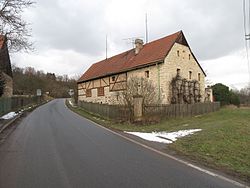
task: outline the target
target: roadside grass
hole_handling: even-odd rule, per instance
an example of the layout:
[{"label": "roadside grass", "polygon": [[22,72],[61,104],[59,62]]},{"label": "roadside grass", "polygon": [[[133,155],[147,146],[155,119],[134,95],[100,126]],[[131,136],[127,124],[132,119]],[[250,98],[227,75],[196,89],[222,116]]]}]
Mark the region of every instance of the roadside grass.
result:
[{"label": "roadside grass", "polygon": [[203,130],[198,133],[178,140],[169,146],[169,148],[173,149],[182,154],[187,156],[192,159],[196,161],[200,161],[204,164],[214,168],[221,169],[225,172],[240,177],[246,181],[250,183],[250,109],[222,109],[218,112],[208,114],[198,118],[191,118],[190,125],[186,128],[200,128]]},{"label": "roadside grass", "polygon": [[184,137],[171,144],[165,146],[169,149],[175,150],[178,154],[187,157],[192,160],[200,162],[204,165],[217,169],[219,169],[229,174],[239,177],[245,181],[250,182],[250,109],[242,109],[238,108],[236,109],[222,108],[220,111],[199,116],[193,117],[178,118],[174,119],[173,118],[165,120],[159,123],[151,125],[135,125],[127,123],[117,123],[89,113],[81,108],[77,107],[73,108],[69,104],[68,107],[77,113],[97,123],[109,128],[122,131],[150,132],[154,131],[158,132],[163,131],[169,131],[167,132],[182,130],[199,128],[201,131],[190,136]]}]

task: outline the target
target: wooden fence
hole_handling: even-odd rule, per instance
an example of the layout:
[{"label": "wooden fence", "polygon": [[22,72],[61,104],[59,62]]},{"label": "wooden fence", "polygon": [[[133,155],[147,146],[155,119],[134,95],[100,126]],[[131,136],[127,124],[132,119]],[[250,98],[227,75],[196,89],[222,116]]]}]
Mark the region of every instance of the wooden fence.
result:
[{"label": "wooden fence", "polygon": [[38,98],[36,97],[31,97],[19,96],[17,97],[1,98],[0,99],[0,115],[2,115],[11,111],[15,111],[25,106],[35,103],[39,102]]},{"label": "wooden fence", "polygon": [[160,105],[156,105],[148,106],[144,107],[144,114],[145,116],[149,116],[156,115],[160,117],[181,117],[194,116],[208,113],[212,112],[217,111],[220,109],[220,103],[218,102],[214,102],[212,103],[205,103],[185,104],[180,104]]},{"label": "wooden fence", "polygon": [[[143,116],[145,117],[156,116],[162,119],[165,118],[174,118],[181,117],[194,116],[212,112],[216,111],[220,109],[220,103],[218,102],[214,102],[212,103],[207,103],[185,104],[179,104],[161,105],[157,105],[145,106],[143,109]],[[130,113],[128,108],[124,106],[116,105],[111,105],[94,103],[90,103],[82,101],[79,101],[78,105],[86,110],[95,114],[97,114],[110,119],[119,120],[131,120],[131,113]]]},{"label": "wooden fence", "polygon": [[77,105],[92,113],[100,115],[109,119],[120,120],[129,120],[130,118],[130,116],[129,109],[124,106],[117,105],[113,105],[94,103],[90,103],[82,101],[79,101]]}]

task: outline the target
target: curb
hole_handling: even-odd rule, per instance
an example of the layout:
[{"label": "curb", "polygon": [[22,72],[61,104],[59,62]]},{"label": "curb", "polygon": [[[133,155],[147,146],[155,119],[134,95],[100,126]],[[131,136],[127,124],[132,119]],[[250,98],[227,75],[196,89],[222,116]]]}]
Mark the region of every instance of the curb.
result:
[{"label": "curb", "polygon": [[14,118],[10,120],[6,123],[5,123],[1,129],[0,128],[0,133],[1,133],[9,126],[16,120],[21,117],[22,114],[18,114],[18,115],[14,117]]}]

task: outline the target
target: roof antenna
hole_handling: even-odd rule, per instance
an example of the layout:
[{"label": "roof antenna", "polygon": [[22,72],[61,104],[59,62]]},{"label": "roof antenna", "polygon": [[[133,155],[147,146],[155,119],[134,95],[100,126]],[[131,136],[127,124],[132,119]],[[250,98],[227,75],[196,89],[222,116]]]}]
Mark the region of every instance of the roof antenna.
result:
[{"label": "roof antenna", "polygon": [[135,40],[139,38],[144,38],[140,36],[138,37],[134,37],[126,38],[122,39],[127,41],[127,44],[132,44],[132,48],[134,48]]},{"label": "roof antenna", "polygon": [[147,19],[147,14],[146,12],[145,19],[145,25],[146,29],[145,27],[146,31],[146,34],[145,32],[146,36],[146,38],[145,36],[146,40],[145,42],[148,43],[148,32]]}]

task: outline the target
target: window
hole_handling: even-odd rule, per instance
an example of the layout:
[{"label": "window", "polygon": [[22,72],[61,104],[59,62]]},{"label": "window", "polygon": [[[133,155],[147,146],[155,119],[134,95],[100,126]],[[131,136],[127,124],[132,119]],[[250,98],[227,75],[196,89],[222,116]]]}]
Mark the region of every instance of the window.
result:
[{"label": "window", "polygon": [[180,53],[179,55],[179,50],[177,50],[177,55],[179,58]]},{"label": "window", "polygon": [[104,96],[104,87],[100,87],[98,88],[97,89],[97,96]]},{"label": "window", "polygon": [[91,97],[92,95],[91,89],[86,89],[86,97]]},{"label": "window", "polygon": [[149,78],[149,71],[145,71],[145,77],[148,78]]},{"label": "window", "polygon": [[180,76],[180,69],[177,69],[177,75]]},{"label": "window", "polygon": [[192,71],[189,71],[189,79],[192,79]]},{"label": "window", "polygon": [[113,77],[111,78],[114,83],[115,80],[115,76],[111,76]]},{"label": "window", "polygon": [[198,73],[198,81],[200,81],[200,73]]}]

